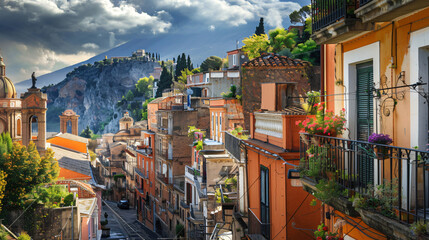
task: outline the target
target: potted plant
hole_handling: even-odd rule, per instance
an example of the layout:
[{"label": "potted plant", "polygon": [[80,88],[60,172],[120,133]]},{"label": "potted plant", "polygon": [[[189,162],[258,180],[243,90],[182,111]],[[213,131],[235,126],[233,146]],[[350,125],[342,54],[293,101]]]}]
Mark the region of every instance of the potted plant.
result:
[{"label": "potted plant", "polygon": [[[323,102],[313,105],[317,109],[316,114],[314,118],[309,117],[302,121],[297,121],[295,124],[301,128],[301,132],[303,132],[315,135],[319,135],[330,136],[334,137],[338,135],[342,134],[343,130],[345,130],[344,126],[346,121],[345,116],[345,110],[344,108],[341,110],[339,115],[335,115],[332,110],[325,110],[324,103]],[[314,144],[319,145],[317,138],[313,138]]]},{"label": "potted plant", "polygon": [[[378,144],[389,145],[394,142],[393,141],[388,134],[381,134],[373,133],[369,136],[368,141],[368,142]],[[378,159],[382,160],[388,158],[389,158],[389,153],[388,148],[384,146],[380,146],[376,145],[374,149],[375,155],[376,155]]]},{"label": "potted plant", "polygon": [[343,238],[338,236],[338,233],[334,233],[330,232],[329,231],[328,227],[323,224],[325,223],[321,223],[318,227],[317,231],[314,232],[314,234],[316,238],[316,240],[343,240]]}]

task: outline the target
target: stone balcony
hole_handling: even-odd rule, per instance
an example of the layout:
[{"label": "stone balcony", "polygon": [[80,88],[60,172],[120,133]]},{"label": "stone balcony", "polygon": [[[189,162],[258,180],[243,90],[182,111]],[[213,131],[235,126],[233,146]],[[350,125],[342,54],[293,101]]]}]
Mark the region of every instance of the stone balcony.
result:
[{"label": "stone balcony", "polygon": [[389,22],[400,16],[406,15],[413,12],[426,7],[429,7],[429,1],[423,0],[369,0],[371,1],[365,0],[366,5],[361,5],[355,12],[356,17],[362,20],[362,23],[373,22]]},{"label": "stone balcony", "polygon": [[299,151],[299,135],[298,133],[300,129],[294,123],[299,120],[303,120],[307,117],[304,115],[289,115],[284,112],[280,111],[278,112],[256,112],[251,115],[251,127],[250,132],[251,138],[277,146],[290,151]]}]

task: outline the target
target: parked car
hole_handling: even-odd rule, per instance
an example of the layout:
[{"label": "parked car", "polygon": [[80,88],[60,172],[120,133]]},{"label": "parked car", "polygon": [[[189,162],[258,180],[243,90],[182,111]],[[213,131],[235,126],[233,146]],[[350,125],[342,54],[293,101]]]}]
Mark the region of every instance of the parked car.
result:
[{"label": "parked car", "polygon": [[125,199],[121,200],[117,203],[118,208],[125,209],[129,209],[129,200]]}]

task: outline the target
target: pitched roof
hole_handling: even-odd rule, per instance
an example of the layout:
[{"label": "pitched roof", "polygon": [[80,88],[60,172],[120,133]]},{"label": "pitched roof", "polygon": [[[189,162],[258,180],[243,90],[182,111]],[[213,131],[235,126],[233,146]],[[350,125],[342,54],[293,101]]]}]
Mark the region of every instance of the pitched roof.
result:
[{"label": "pitched roof", "polygon": [[78,136],[73,134],[67,133],[60,133],[57,135],[53,137],[58,137],[71,140],[74,141],[80,142],[88,144],[89,140],[86,138]]},{"label": "pitched roof", "polygon": [[250,61],[243,63],[242,67],[280,67],[293,68],[298,67],[309,66],[310,64],[309,62],[298,59],[294,59],[284,56],[280,56],[276,54],[270,53],[265,53],[260,56]]},{"label": "pitched roof", "polygon": [[[59,166],[59,167],[88,176],[91,176],[91,172],[90,161],[86,155],[87,154],[80,153],[55,146],[51,145],[51,148],[54,152],[54,157],[58,160]],[[73,176],[67,176],[70,180]]]}]

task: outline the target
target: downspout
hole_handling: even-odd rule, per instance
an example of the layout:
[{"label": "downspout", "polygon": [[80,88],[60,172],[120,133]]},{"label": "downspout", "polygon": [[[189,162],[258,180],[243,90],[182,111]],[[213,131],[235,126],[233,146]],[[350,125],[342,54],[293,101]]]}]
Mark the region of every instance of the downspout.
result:
[{"label": "downspout", "polygon": [[[325,95],[324,90],[325,92],[325,81],[326,77],[325,64],[325,44],[322,44],[320,49],[321,53],[320,60],[321,64],[321,72],[320,77],[321,75],[320,84],[320,89],[321,95]],[[325,96],[323,96],[321,100],[321,102],[325,102]]]}]

